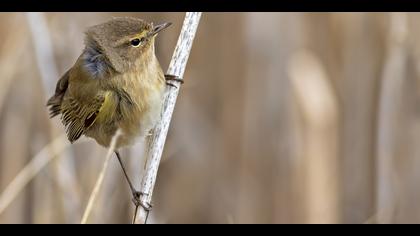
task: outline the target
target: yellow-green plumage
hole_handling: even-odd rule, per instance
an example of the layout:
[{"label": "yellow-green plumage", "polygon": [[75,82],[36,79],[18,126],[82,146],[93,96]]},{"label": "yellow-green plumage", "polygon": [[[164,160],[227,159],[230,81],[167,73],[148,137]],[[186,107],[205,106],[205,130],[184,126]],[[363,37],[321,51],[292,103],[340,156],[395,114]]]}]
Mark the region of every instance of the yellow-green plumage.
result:
[{"label": "yellow-green plumage", "polygon": [[[123,146],[132,144],[138,136],[144,136],[152,129],[160,114],[165,83],[164,75],[154,52],[154,39],[156,34],[152,25],[136,18],[116,18],[108,22],[89,28],[86,34],[86,48],[73,67],[66,72],[58,82],[55,94],[48,102],[52,116],[61,115],[69,139],[72,143],[83,135],[94,138],[101,146],[109,146],[111,140],[117,129],[121,128],[123,133],[117,142],[117,148]],[[133,39],[143,40],[138,46],[133,46]]]}]

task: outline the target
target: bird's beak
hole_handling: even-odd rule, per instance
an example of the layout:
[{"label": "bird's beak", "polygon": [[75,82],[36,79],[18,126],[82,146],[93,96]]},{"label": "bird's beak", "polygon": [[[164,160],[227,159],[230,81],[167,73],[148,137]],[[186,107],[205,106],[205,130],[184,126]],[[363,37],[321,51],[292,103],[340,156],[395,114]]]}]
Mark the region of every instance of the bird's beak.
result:
[{"label": "bird's beak", "polygon": [[170,22],[166,22],[168,23],[164,23],[153,27],[152,31],[149,33],[149,37],[155,36],[157,34],[161,31],[165,29],[171,25],[173,24]]}]

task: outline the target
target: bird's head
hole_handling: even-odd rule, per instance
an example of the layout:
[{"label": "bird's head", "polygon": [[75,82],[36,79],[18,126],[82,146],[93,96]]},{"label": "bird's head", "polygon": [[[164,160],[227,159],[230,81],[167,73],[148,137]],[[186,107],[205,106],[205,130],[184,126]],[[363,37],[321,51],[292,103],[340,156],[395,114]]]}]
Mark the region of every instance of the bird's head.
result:
[{"label": "bird's head", "polygon": [[154,39],[157,34],[171,25],[171,23],[165,23],[154,26],[153,24],[137,18],[129,17],[116,17],[107,22],[90,27],[86,32],[85,42],[86,46],[84,53],[84,63],[89,72],[96,77],[100,77],[103,73],[110,72],[122,73],[134,65],[140,60],[148,60],[154,58]]}]

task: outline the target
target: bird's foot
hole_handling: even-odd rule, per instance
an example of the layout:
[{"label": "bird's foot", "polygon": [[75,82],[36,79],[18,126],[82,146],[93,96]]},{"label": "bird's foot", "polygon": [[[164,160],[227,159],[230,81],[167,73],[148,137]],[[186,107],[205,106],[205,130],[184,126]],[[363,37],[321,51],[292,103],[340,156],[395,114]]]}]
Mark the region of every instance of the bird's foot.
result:
[{"label": "bird's foot", "polygon": [[179,78],[178,76],[166,74],[165,76],[166,84],[172,87],[178,88],[177,86],[167,81],[176,81],[180,83],[181,84],[185,83],[184,82],[183,79]]},{"label": "bird's foot", "polygon": [[149,211],[152,209],[153,205],[146,202],[142,202],[141,200],[141,196],[146,194],[138,191],[137,191],[133,193],[133,198],[132,200],[134,204],[137,208],[139,206],[143,207],[144,210]]}]

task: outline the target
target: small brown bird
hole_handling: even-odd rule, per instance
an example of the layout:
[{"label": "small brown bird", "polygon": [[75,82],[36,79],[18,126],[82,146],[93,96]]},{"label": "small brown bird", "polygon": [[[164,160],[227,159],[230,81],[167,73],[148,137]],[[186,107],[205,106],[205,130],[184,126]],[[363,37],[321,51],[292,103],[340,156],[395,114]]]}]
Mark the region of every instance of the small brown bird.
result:
[{"label": "small brown bird", "polygon": [[[104,23],[90,27],[86,32],[85,39],[85,48],[73,66],[61,77],[57,83],[55,94],[48,100],[47,105],[50,109],[51,118],[60,114],[69,140],[72,144],[83,135],[93,138],[102,146],[108,147],[117,129],[121,128],[122,134],[117,141],[116,150],[121,147],[133,144],[137,137],[146,136],[154,126],[160,115],[165,87],[165,76],[155,55],[155,37],[162,30],[168,27],[172,23],[166,23],[155,26],[140,19],[128,17],[118,17]],[[135,190],[126,172],[118,151],[115,151],[116,155],[120,163],[133,195],[133,201],[138,207],[140,194]],[[166,79],[179,80],[172,76],[167,76]]]}]

